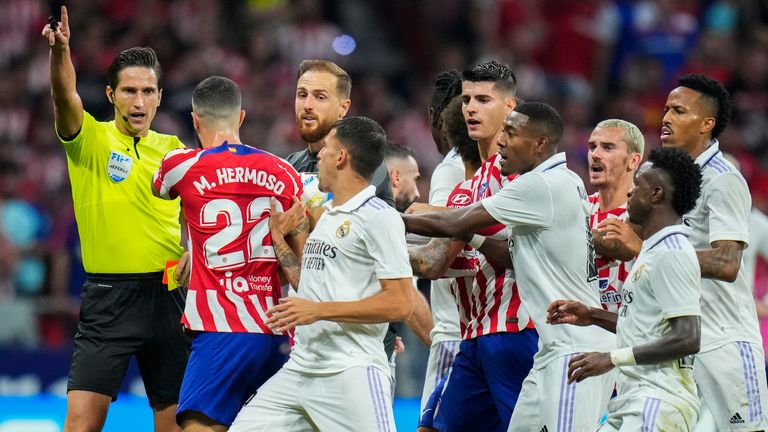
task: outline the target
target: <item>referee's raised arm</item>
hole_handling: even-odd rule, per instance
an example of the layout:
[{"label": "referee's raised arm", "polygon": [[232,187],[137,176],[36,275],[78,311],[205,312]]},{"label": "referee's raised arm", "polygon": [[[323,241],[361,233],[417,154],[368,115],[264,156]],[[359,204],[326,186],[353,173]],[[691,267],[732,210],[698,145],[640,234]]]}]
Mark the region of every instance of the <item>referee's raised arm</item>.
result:
[{"label": "referee's raised arm", "polygon": [[71,37],[68,18],[67,7],[61,6],[61,22],[57,23],[53,21],[45,26],[41,35],[47,40],[50,47],[50,77],[52,97],[54,102],[54,110],[56,129],[59,135],[65,138],[71,138],[78,134],[83,124],[83,106],[82,101],[76,89],[76,73],[71,59],[69,42]]}]

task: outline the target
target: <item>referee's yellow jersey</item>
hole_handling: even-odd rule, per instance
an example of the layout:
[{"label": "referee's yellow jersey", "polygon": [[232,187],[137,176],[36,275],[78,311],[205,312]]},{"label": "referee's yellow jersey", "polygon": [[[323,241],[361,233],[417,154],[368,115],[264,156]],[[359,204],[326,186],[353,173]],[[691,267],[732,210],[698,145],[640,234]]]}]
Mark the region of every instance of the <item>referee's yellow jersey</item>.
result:
[{"label": "referee's yellow jersey", "polygon": [[113,121],[99,122],[85,111],[81,131],[72,141],[66,141],[59,137],[65,147],[84,266],[88,273],[144,273],[164,270],[166,260],[178,259],[183,251],[180,245],[179,200],[167,201],[154,197],[151,188],[152,178],[163,156],[169,151],[184,146],[176,136],[160,134],[150,130],[146,137],[129,137],[119,132]]}]

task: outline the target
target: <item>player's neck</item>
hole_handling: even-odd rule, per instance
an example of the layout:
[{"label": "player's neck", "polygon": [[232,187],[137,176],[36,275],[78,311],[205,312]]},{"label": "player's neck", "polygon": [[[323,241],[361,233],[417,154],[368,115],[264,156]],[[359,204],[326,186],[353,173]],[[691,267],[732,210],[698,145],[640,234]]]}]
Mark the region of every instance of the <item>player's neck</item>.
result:
[{"label": "player's neck", "polygon": [[615,209],[625,204],[628,199],[627,195],[633,186],[631,176],[628,181],[623,180],[606,186],[598,190],[599,198],[599,211],[604,212]]},{"label": "player's neck", "polygon": [[241,143],[240,138],[238,133],[233,131],[217,131],[216,133],[209,142],[209,145],[204,146],[204,148],[213,147],[218,146],[224,143],[225,141],[231,144]]},{"label": "player's neck", "polygon": [[334,207],[341,206],[370,185],[370,182],[355,173],[350,172],[349,175],[339,176],[330,191],[333,195],[332,202]]},{"label": "player's neck", "polygon": [[680,216],[675,212],[671,205],[667,205],[663,206],[656,206],[650,213],[649,218],[645,223],[641,224],[641,228],[643,240],[646,240],[661,230],[671,225],[675,225],[681,222]]},{"label": "player's neck", "polygon": [[695,160],[698,157],[710,146],[713,141],[711,137],[707,136],[706,138],[703,138],[690,147],[686,149],[690,157]]},{"label": "player's neck", "polygon": [[474,164],[468,161],[463,161],[465,174],[465,180],[467,180],[472,179],[479,168],[480,168],[481,164]]},{"label": "player's neck", "polygon": [[477,141],[480,155],[482,163],[484,162],[494,154],[498,151],[497,137],[498,133],[490,138]]},{"label": "player's neck", "polygon": [[307,143],[308,150],[313,154],[316,155],[321,151],[324,146],[324,138],[316,142],[311,143]]}]

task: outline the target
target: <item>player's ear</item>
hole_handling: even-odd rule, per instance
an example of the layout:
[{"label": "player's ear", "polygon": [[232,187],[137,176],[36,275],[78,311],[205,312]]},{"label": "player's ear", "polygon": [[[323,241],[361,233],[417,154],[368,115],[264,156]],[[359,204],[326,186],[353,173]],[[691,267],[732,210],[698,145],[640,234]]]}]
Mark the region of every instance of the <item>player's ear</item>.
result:
[{"label": "player's ear", "polygon": [[199,118],[195,112],[192,112],[191,115],[192,117],[194,130],[199,133],[199,125],[200,123]]},{"label": "player's ear", "polygon": [[114,93],[112,89],[109,85],[107,85],[105,91],[106,96],[109,102],[114,105]]},{"label": "player's ear", "polygon": [[341,102],[339,109],[339,119],[344,118],[346,115],[351,105],[351,101],[350,99],[346,99]]},{"label": "player's ear", "polygon": [[159,89],[158,92],[158,98],[157,105],[159,108],[162,98],[162,93],[163,95],[162,89]]}]

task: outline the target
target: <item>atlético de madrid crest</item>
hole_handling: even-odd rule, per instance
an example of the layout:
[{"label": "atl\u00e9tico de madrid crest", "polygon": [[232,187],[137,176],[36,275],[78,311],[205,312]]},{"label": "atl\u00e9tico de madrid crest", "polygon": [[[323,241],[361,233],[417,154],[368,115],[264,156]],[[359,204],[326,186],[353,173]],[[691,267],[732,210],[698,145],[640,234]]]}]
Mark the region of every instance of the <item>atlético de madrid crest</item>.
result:
[{"label": "atl\u00e9tico de madrid crest", "polygon": [[337,228],[336,232],[336,236],[341,239],[345,237],[350,233],[351,229],[351,222],[350,220],[346,220]]},{"label": "atl\u00e9tico de madrid crest", "polygon": [[114,183],[119,183],[125,180],[129,175],[131,171],[133,162],[133,158],[113,150],[111,153],[108,161],[107,170],[109,177]]}]

